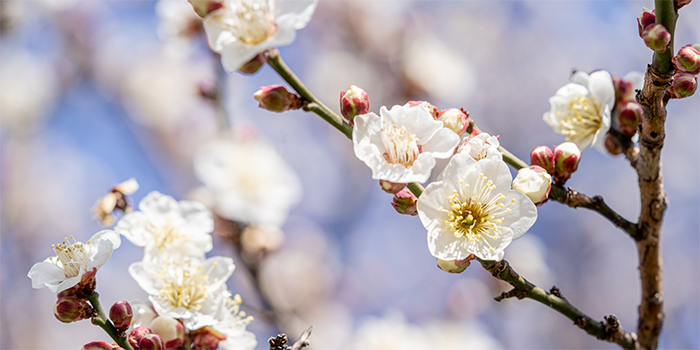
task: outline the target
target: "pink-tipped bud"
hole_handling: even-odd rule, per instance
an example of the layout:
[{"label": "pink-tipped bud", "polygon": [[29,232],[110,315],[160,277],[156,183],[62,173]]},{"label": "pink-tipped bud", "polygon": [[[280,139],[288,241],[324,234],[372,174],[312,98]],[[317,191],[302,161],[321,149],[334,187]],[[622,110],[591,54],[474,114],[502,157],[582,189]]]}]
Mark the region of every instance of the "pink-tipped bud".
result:
[{"label": "pink-tipped bud", "polygon": [[520,169],[512,183],[512,188],[525,194],[533,203],[538,204],[544,202],[548,197],[551,187],[551,177],[546,170],[539,166],[534,165],[527,168]]},{"label": "pink-tipped bud", "polygon": [[691,45],[686,45],[679,50],[676,56],[671,59],[677,70],[683,72],[687,72],[696,75],[700,73],[700,52],[696,48]]},{"label": "pink-tipped bud", "polygon": [[640,37],[642,37],[642,34],[645,28],[651,24],[655,23],[655,9],[653,10],[643,7],[642,13],[640,15],[637,19],[638,24],[638,28]]},{"label": "pink-tipped bud", "polygon": [[296,94],[288,92],[284,86],[278,85],[271,85],[262,87],[254,93],[254,97],[259,103],[259,107],[270,111],[279,112],[301,108],[302,104],[301,98]]},{"label": "pink-tipped bud", "polygon": [[683,72],[681,73],[677,73],[674,75],[672,84],[668,91],[670,96],[673,98],[683,98],[688,97],[693,95],[697,89],[697,78],[689,73]]},{"label": "pink-tipped bud", "polygon": [[173,318],[164,316],[158,316],[151,322],[150,327],[152,332],[159,335],[162,339],[167,349],[175,349],[184,344],[185,338],[185,334],[183,325],[180,322]]},{"label": "pink-tipped bud", "polygon": [[165,344],[163,340],[159,335],[155,334],[146,334],[139,340],[138,347],[139,350],[166,350]]},{"label": "pink-tipped bud", "polygon": [[209,327],[203,327],[190,334],[195,333],[193,340],[193,348],[196,350],[217,350],[219,342],[225,340],[227,337],[220,333]]},{"label": "pink-tipped bud", "polygon": [[138,348],[138,346],[140,342],[143,337],[149,334],[152,334],[151,330],[147,327],[142,325],[143,326],[138,326],[133,329],[129,332],[128,339],[129,344],[134,348]]},{"label": "pink-tipped bud", "polygon": [[128,302],[124,301],[119,301],[112,305],[110,312],[109,317],[112,322],[117,329],[126,330],[130,326],[133,316],[133,312],[131,306]]},{"label": "pink-tipped bud", "polygon": [[531,153],[531,165],[540,167],[546,170],[550,174],[554,174],[554,153],[549,147],[545,146],[537,146]]},{"label": "pink-tipped bud", "polygon": [[437,259],[437,266],[442,270],[449,273],[461,273],[467,269],[470,265],[471,260],[475,259],[475,255],[471,253],[468,257],[462,260],[445,260]]},{"label": "pink-tipped bud", "polygon": [[58,299],[54,307],[54,314],[57,319],[62,322],[67,323],[75,322],[81,320],[91,317],[93,313],[92,307],[84,300],[74,296],[66,296]]},{"label": "pink-tipped bud", "polygon": [[469,113],[461,109],[453,108],[449,108],[444,110],[439,113],[437,120],[442,121],[444,126],[449,129],[461,136],[465,133],[469,125]]},{"label": "pink-tipped bud", "polygon": [[417,198],[408,188],[404,188],[404,189],[395,194],[391,204],[397,212],[401,214],[410,215],[414,216],[418,214],[416,205],[417,203]]},{"label": "pink-tipped bud", "polygon": [[615,93],[616,101],[620,102],[631,101],[629,100],[635,100],[634,92],[635,93],[633,85],[631,82],[623,80],[623,79],[617,76],[613,76],[613,84],[615,89]]},{"label": "pink-tipped bud", "polygon": [[620,111],[619,116],[619,131],[624,135],[628,137],[632,137],[636,134],[638,126],[642,119],[643,115],[643,110],[640,104],[636,102],[630,101],[625,104]]},{"label": "pink-tipped bud", "polygon": [[[435,106],[427,102],[427,105],[433,117],[433,118],[437,120],[439,116],[439,109]],[[423,103],[426,103],[426,101],[409,101],[406,103],[410,106],[417,106]]]},{"label": "pink-tipped bud", "polygon": [[391,194],[395,194],[397,193],[406,187],[406,183],[396,183],[385,180],[379,180],[380,187],[381,187],[384,192]]},{"label": "pink-tipped bud", "polygon": [[241,73],[250,75],[255,73],[267,63],[268,57],[265,53],[260,53],[252,59],[246,63],[241,66],[238,70]]},{"label": "pink-tipped bud", "polygon": [[347,120],[350,125],[354,124],[353,120],[356,115],[362,115],[369,112],[369,98],[367,93],[359,87],[353,85],[346,91],[340,93],[340,107],[342,116]]},{"label": "pink-tipped bud", "polygon": [[189,0],[194,10],[200,17],[204,17],[208,14],[222,7],[223,7],[222,1],[218,0]]},{"label": "pink-tipped bud", "polygon": [[692,0],[674,0],[675,9],[677,10],[689,4]]},{"label": "pink-tipped bud", "polygon": [[577,169],[579,161],[580,161],[581,153],[577,145],[572,142],[566,142],[554,147],[554,162],[555,168],[553,176],[556,183],[563,185]]},{"label": "pink-tipped bud", "polygon": [[666,51],[667,47],[671,40],[671,35],[663,25],[658,23],[654,23],[647,26],[643,31],[641,36],[647,46],[653,50],[660,53]]},{"label": "pink-tipped bud", "polygon": [[84,346],[80,349],[83,350],[108,350],[121,349],[120,347],[116,347],[113,345],[103,341],[94,341],[83,345]]},{"label": "pink-tipped bud", "polygon": [[622,146],[620,143],[612,134],[608,133],[606,136],[605,142],[604,144],[607,151],[612,155],[618,155],[622,153]]}]

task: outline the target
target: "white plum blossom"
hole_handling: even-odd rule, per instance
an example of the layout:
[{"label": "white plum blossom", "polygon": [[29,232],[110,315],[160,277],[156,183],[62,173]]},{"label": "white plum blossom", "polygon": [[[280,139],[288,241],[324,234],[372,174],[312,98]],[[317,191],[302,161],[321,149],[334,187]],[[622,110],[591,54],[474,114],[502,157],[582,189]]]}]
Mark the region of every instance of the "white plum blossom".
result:
[{"label": "white plum blossom", "polygon": [[566,141],[574,142],[581,149],[593,144],[598,150],[605,151],[605,136],[611,126],[611,114],[615,101],[615,91],[611,75],[605,71],[597,71],[589,75],[583,72],[575,72],[571,77],[571,82],[558,90],[549,100],[552,109],[544,114],[543,119],[556,133],[566,136]]},{"label": "white plum blossom", "polygon": [[204,20],[204,26],[210,47],[213,51],[221,54],[223,67],[229,72],[233,72],[237,70],[244,64],[266,49],[290,44],[295,40],[296,30],[304,28],[310,20],[315,10],[318,0],[223,0],[223,7],[208,14]]},{"label": "white plum blossom", "polygon": [[32,287],[36,289],[46,287],[55,293],[59,293],[76,285],[80,282],[86,272],[95,271],[104,265],[110,258],[114,249],[118,248],[121,243],[120,235],[110,230],[104,230],[95,234],[85,243],[77,242],[71,236],[72,244],[67,237],[62,244],[53,245],[56,256],[48,258],[42,262],[34,264],[28,274],[32,281]]},{"label": "white plum blossom", "polygon": [[379,116],[371,112],[367,114],[355,116],[353,132],[354,154],[372,170],[372,178],[376,180],[384,180],[397,183],[420,182],[427,181],[436,162],[435,158],[450,158],[459,142],[459,136],[451,130],[444,127],[443,123],[434,119],[426,102],[415,106],[406,105],[400,106],[394,106],[389,110],[385,107],[381,108]]},{"label": "white plum blossom", "polygon": [[211,233],[214,228],[214,224],[211,212],[203,204],[193,201],[177,201],[172,197],[153,191],[143,198],[139,204],[139,210],[124,215],[115,227],[116,231],[124,236],[137,246],[145,248],[144,261],[153,263],[168,257],[190,257],[203,259],[205,253],[212,249],[212,240]]},{"label": "white plum blossom", "polygon": [[246,330],[246,326],[253,320],[252,316],[246,316],[245,312],[239,310],[242,302],[240,295],[236,294],[233,298],[229,298],[227,302],[227,308],[229,312],[224,317],[224,319],[212,328],[227,338],[219,343],[219,348],[226,350],[251,350],[255,348],[257,344],[256,336],[251,332]]},{"label": "white plum blossom", "polygon": [[511,241],[523,235],[536,222],[537,210],[532,201],[522,193],[511,189],[512,177],[505,162],[495,159],[484,159],[478,162],[467,154],[461,153],[454,156],[436,182],[430,183],[419,198],[417,207],[421,221],[428,231],[428,246],[432,255],[443,260],[461,260],[473,254],[482,259],[489,260],[501,260],[504,254],[504,250]]},{"label": "white plum blossom", "polygon": [[129,268],[129,273],[139,285],[143,289],[149,294],[149,299],[158,315],[181,319],[185,327],[190,330],[194,330],[206,326],[214,325],[224,320],[228,311],[226,307],[226,301],[230,295],[226,288],[226,281],[234,271],[235,267],[232,259],[224,257],[213,257],[204,261],[197,259],[174,259],[163,261],[158,265],[152,265],[139,262],[132,264]]},{"label": "white plum blossom", "polygon": [[502,155],[498,148],[500,145],[498,136],[492,136],[487,133],[482,132],[478,134],[470,136],[462,140],[462,142],[458,148],[456,153],[465,153],[470,155],[473,159],[478,160],[494,158],[502,161]]},{"label": "white plum blossom", "polygon": [[271,145],[258,138],[243,138],[236,140],[225,138],[218,138],[200,148],[194,158],[195,174],[212,194],[214,210],[223,218],[255,225],[266,225],[281,226],[286,219],[289,211],[301,198],[301,184],[295,173]]},{"label": "white plum blossom", "polygon": [[397,311],[392,310],[385,316],[381,318],[373,316],[368,317],[362,321],[355,334],[354,341],[348,348],[350,350],[411,350],[430,349],[435,348],[434,345],[426,331],[419,325],[407,322],[403,314]]}]

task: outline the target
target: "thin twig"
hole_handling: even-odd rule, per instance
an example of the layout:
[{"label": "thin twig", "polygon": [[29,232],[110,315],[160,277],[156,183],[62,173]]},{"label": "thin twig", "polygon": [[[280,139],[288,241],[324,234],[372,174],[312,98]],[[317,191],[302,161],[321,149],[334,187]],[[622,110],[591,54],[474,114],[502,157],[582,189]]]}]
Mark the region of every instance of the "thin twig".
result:
[{"label": "thin twig", "polygon": [[98,326],[104,330],[119,346],[126,350],[133,350],[126,338],[123,331],[120,330],[115,327],[106,315],[99,301],[99,294],[95,292],[90,294],[85,293],[84,295],[92,306],[95,311],[96,315],[93,316],[92,321],[93,324]]}]

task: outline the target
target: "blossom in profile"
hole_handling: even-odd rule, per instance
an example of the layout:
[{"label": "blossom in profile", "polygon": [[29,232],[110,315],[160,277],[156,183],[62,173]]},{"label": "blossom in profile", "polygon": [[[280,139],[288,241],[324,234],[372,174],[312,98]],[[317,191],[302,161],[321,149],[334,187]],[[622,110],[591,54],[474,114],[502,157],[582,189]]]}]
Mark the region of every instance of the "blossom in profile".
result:
[{"label": "blossom in profile", "polygon": [[315,10],[318,0],[225,0],[221,8],[208,14],[203,21],[210,48],[221,55],[224,68],[229,72],[234,72],[261,52],[270,48],[287,45],[294,41],[297,30],[304,28],[310,20]]},{"label": "blossom in profile", "polygon": [[379,116],[374,113],[359,115],[354,118],[353,139],[355,155],[372,169],[372,179],[390,181],[396,183],[421,182],[427,181],[436,162],[435,158],[450,158],[459,142],[459,136],[449,129],[444,127],[443,123],[434,119],[426,102],[414,106],[408,105],[394,106],[390,109],[382,106]]},{"label": "blossom in profile", "polygon": [[222,321],[212,327],[217,331],[227,337],[218,344],[221,349],[228,350],[253,350],[257,345],[256,335],[246,329],[247,325],[253,320],[252,316],[246,316],[245,312],[240,310],[240,306],[242,302],[240,295],[236,294],[233,298],[229,298],[226,303],[228,312]]},{"label": "blossom in profile", "polygon": [[498,136],[492,136],[487,133],[482,132],[477,134],[473,134],[468,137],[463,139],[457,150],[457,153],[464,153],[470,155],[474,160],[479,161],[479,160],[492,158],[502,160],[502,155],[498,148],[500,145]]},{"label": "blossom in profile", "polygon": [[93,274],[108,261],[112,254],[113,250],[119,247],[121,243],[120,235],[110,230],[104,230],[95,234],[85,243],[75,241],[72,236],[69,241],[67,237],[62,244],[57,244],[52,246],[57,256],[50,257],[42,262],[34,264],[28,274],[32,281],[32,287],[36,289],[46,287],[56,294],[75,286],[80,283],[86,273]]},{"label": "blossom in profile", "polygon": [[220,138],[211,141],[198,150],[194,158],[195,176],[202,181],[213,197],[213,207],[217,214],[226,219],[256,225],[268,225],[281,226],[286,219],[289,211],[301,198],[302,191],[300,181],[292,169],[274,149],[271,145],[258,138],[243,138],[235,140],[228,138]]},{"label": "blossom in profile", "polygon": [[575,142],[580,149],[593,145],[605,153],[605,136],[611,126],[611,112],[615,102],[615,91],[611,75],[605,71],[597,71],[589,75],[583,72],[575,72],[571,78],[571,82],[558,90],[549,100],[552,109],[544,114],[543,119],[556,133],[566,136],[566,141]]},{"label": "blossom in profile", "polygon": [[419,198],[417,207],[421,221],[428,231],[428,246],[432,255],[441,260],[462,260],[473,254],[482,259],[489,260],[501,260],[504,255],[504,250],[512,240],[521,236],[536,222],[537,210],[532,201],[524,194],[511,188],[512,177],[505,162],[495,159],[484,159],[478,162],[467,154],[461,153],[454,156],[436,182],[430,183]]},{"label": "blossom in profile", "polygon": [[115,230],[124,236],[137,246],[145,248],[145,260],[156,262],[170,256],[204,258],[204,254],[212,249],[212,240],[211,233],[214,228],[213,218],[210,211],[204,204],[193,201],[177,201],[172,197],[153,191],[143,198],[139,204],[139,210],[127,214],[115,225]]}]

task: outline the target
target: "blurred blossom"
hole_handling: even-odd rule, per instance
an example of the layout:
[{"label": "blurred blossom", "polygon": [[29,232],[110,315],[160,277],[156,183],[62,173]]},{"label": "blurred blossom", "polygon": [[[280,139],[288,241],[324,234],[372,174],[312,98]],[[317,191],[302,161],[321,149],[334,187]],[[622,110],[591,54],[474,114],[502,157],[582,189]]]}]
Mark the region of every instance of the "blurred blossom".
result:
[{"label": "blurred blossom", "polygon": [[545,247],[541,239],[535,235],[526,235],[520,239],[513,241],[506,254],[506,258],[511,264],[515,270],[525,278],[535,284],[542,287],[548,286],[553,283],[552,273],[547,264]]},{"label": "blurred blossom", "polygon": [[191,39],[202,30],[202,20],[194,11],[191,4],[186,0],[158,0],[156,7],[156,14],[160,21],[158,28],[158,35],[164,42],[169,53],[181,55],[185,55],[191,52],[194,48],[194,44]]},{"label": "blurred blossom", "polygon": [[347,348],[350,350],[414,350],[437,349],[434,342],[432,342],[427,332],[421,327],[415,324],[406,322],[404,317],[399,311],[393,311],[383,318],[373,317],[367,317],[360,324],[355,333],[354,342]]},{"label": "blurred blossom", "polygon": [[503,349],[503,345],[491,334],[492,330],[479,324],[475,321],[462,322],[449,320],[442,320],[429,322],[423,326],[429,337],[432,349],[471,350],[483,350],[481,349],[496,350]]},{"label": "blurred blossom", "polygon": [[467,154],[475,160],[478,161],[484,159],[493,159],[502,160],[502,155],[498,148],[500,145],[498,136],[492,136],[487,133],[483,133],[476,134],[474,133],[468,137],[463,139],[461,143],[457,149],[457,153],[463,153]]},{"label": "blurred blossom", "polygon": [[211,193],[215,201],[214,210],[221,216],[227,219],[255,225],[270,225],[281,226],[285,221],[289,211],[301,198],[301,186],[298,177],[281,156],[266,142],[258,138],[239,140],[228,138],[219,138],[211,141],[200,148],[194,158],[195,174]]}]

